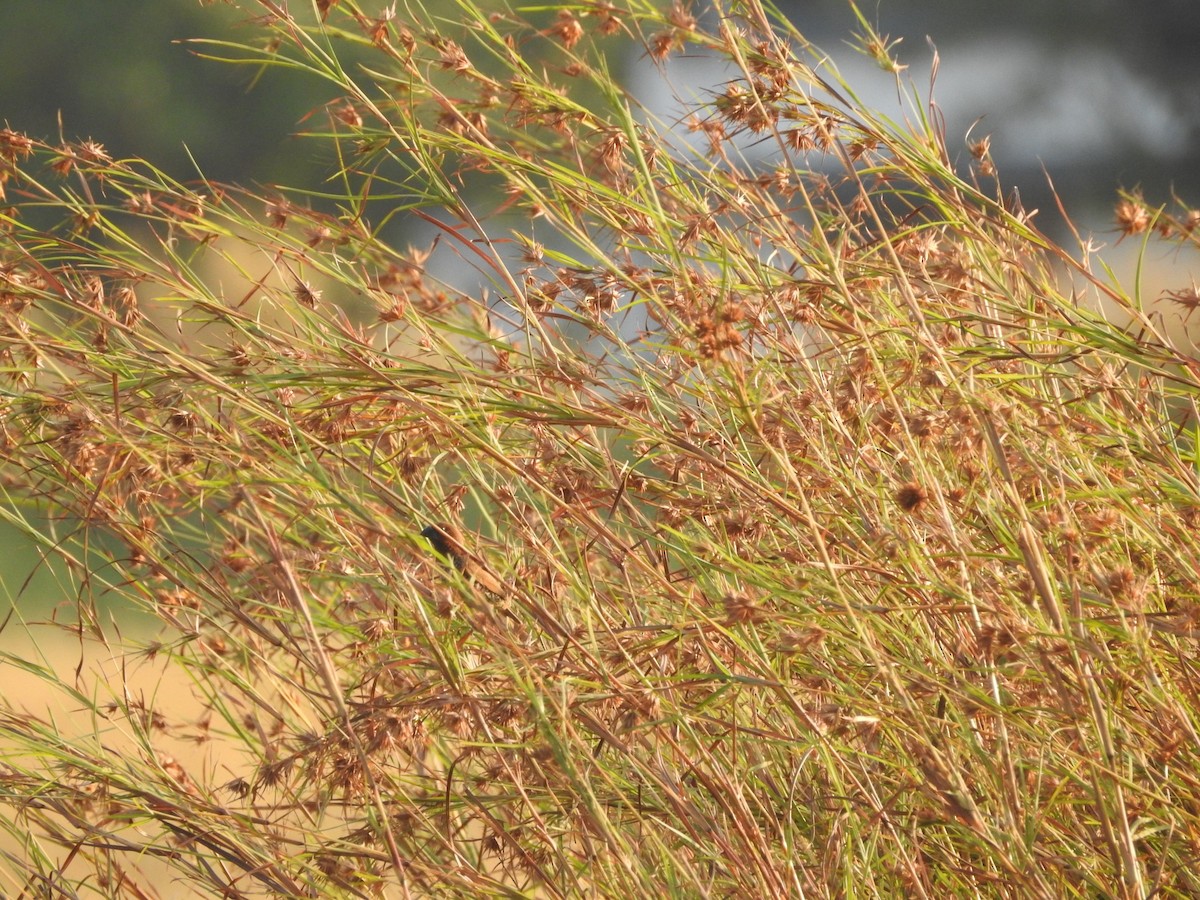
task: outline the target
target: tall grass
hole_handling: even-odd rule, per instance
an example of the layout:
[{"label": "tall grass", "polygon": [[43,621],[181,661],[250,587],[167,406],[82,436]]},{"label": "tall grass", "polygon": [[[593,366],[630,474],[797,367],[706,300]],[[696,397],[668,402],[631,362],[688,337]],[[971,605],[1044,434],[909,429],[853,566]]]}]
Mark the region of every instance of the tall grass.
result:
[{"label": "tall grass", "polygon": [[[111,159],[96,142],[54,145],[3,130],[0,277],[4,515],[63,565],[68,589],[51,616],[19,605],[5,627],[72,635],[80,662],[64,668],[27,652],[4,657],[82,714],[66,723],[9,694],[0,713],[0,815],[10,839],[2,876],[5,896],[812,896],[1192,897],[1200,893],[1198,454],[1194,401],[1200,369],[1137,298],[1091,267],[1090,246],[1059,247],[1001,187],[985,141],[964,148],[909,86],[891,41],[859,14],[856,41],[910,99],[903,122],[863,105],[825,57],[758,0],[703,10],[621,0],[517,11],[505,5],[320,2],[309,13],[261,0],[243,42],[194,44],[198,52],[251,66],[294,66],[315,78],[309,144],[337,161],[328,184],[268,192],[173,181],[144,161]],[[631,53],[665,70],[682,53],[726,60],[730,78],[672,122],[656,121],[614,73]],[[1195,212],[1155,210],[1131,194],[1117,208],[1120,229],[1193,242]],[[150,665],[187,696],[130,689],[130,672]],[[108,684],[82,662],[99,647],[121,660]],[[124,603],[154,616],[152,635],[113,618]],[[163,749],[180,738],[204,748],[192,765]],[[436,549],[421,532],[436,522],[448,537]],[[1170,295],[1190,311],[1196,290]]]}]

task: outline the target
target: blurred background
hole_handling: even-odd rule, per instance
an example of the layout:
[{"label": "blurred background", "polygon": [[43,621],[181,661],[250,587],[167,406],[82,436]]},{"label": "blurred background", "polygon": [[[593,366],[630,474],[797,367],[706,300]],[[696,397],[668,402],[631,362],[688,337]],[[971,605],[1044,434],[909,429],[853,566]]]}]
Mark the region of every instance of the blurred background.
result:
[{"label": "blurred background", "polygon": [[[931,51],[926,35],[937,45],[941,65],[934,95],[946,115],[948,145],[963,148],[966,133],[992,136],[992,152],[1005,185],[1019,187],[1025,205],[1053,216],[1043,165],[1080,225],[1102,231],[1109,228],[1115,188],[1141,186],[1152,203],[1168,199],[1171,191],[1200,205],[1200,69],[1191,62],[1200,32],[1200,4],[1190,0],[971,0],[880,0],[862,8],[881,33],[904,39],[896,51],[921,93],[928,94]],[[281,70],[230,66],[199,58],[178,40],[194,37],[250,40],[240,23],[247,13],[208,0],[74,0],[70,3],[4,0],[4,27],[0,31],[0,120],[17,130],[48,139],[69,138],[95,138],[115,156],[139,155],[180,179],[194,178],[198,168],[210,179],[251,184],[315,184],[333,161],[319,158],[316,144],[291,138],[305,114],[330,98],[326,86]],[[792,0],[781,5],[798,28],[832,57],[866,102],[895,107],[895,84],[845,45],[858,26],[844,0]],[[689,80],[704,78],[704,67],[686,69]],[[646,62],[632,57],[626,63],[631,75]],[[713,68],[711,85],[723,77]]]},{"label": "blurred background", "polygon": [[[1115,189],[1142,187],[1151,206],[1169,199],[1172,190],[1191,204],[1200,205],[1200,70],[1193,63],[1200,32],[1200,4],[1189,0],[1057,0],[1050,3],[1034,0],[877,0],[860,6],[881,33],[904,39],[896,50],[916,86],[927,95],[932,54],[927,38],[937,47],[941,63],[933,96],[947,116],[947,145],[964,147],[963,137],[975,122],[973,137],[992,135],[992,152],[1005,185],[1018,186],[1026,205],[1053,214],[1043,165],[1075,220],[1089,229],[1111,232]],[[845,32],[855,27],[839,3],[791,3],[790,16],[803,32],[807,18],[830,38],[816,42],[835,56]]]}]

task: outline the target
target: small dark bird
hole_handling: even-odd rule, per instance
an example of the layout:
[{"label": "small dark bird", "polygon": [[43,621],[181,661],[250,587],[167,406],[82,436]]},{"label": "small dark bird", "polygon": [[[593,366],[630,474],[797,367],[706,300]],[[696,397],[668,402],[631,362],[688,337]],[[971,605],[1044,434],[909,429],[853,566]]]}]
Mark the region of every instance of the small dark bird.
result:
[{"label": "small dark bird", "polygon": [[468,551],[465,545],[461,531],[454,525],[449,523],[437,523],[425,527],[420,534],[430,542],[434,551],[450,563],[467,579],[486,592],[497,594],[502,594],[502,584],[496,576],[489,572],[479,559]]}]

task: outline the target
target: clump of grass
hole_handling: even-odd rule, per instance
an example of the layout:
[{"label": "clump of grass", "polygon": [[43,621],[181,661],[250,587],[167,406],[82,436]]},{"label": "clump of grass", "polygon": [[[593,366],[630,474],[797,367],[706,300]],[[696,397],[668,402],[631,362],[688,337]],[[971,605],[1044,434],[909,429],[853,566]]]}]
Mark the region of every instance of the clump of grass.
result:
[{"label": "clump of grass", "polygon": [[[8,696],[0,720],[3,825],[20,846],[7,856],[4,893],[149,895],[145,860],[160,860],[176,883],[205,895],[878,896],[1195,896],[1200,814],[1197,720],[1197,365],[1141,306],[1043,233],[1003,192],[984,141],[959,173],[933,109],[915,103],[903,125],[865,107],[803,38],[756,1],[701,16],[682,6],[588,2],[530,15],[460,3],[453,12],[323,2],[310,18],[262,1],[256,38],[199,47],[211,56],[307,70],[338,95],[308,121],[340,162],[329,186],[263,196],[227,186],[176,183],[142,161],[112,160],[97,143],[54,145],[0,131],[6,209],[0,258],[5,514],[66,564],[71,604],[28,630],[66,629],[81,645],[78,671],[6,657],[89,715],[68,727]],[[631,46],[662,67],[681,52],[726,59],[731,77],[675,128],[653,120],[609,70]],[[1193,214],[1156,211],[1131,194],[1117,213],[1123,228],[1191,239]],[[181,700],[130,690],[126,673],[152,664],[182,674],[201,714],[183,718]],[[86,677],[85,646],[122,653],[122,674],[107,684]],[[153,637],[123,632],[111,618],[117,598],[154,615]],[[902,79],[890,42],[861,17],[860,48]],[[480,282],[439,283],[430,268],[447,247]],[[430,244],[401,250],[389,229],[396,220],[434,229]],[[1120,327],[1076,299],[1081,285],[1125,312]],[[163,750],[179,738],[205,749],[192,766]]]}]

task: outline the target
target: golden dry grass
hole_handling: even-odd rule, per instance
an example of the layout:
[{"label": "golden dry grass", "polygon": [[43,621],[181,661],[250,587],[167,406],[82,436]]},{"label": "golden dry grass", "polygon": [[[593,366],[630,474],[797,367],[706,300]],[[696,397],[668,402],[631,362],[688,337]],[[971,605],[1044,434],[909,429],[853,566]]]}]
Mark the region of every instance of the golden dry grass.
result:
[{"label": "golden dry grass", "polygon": [[[331,187],[264,198],[236,188],[175,184],[144,162],[112,161],[97,144],[52,146],[0,131],[8,209],[0,269],[7,516],[64,559],[80,601],[61,625],[83,643],[112,646],[189,691],[197,712],[153,693],[80,690],[96,728],[63,737],[10,698],[1,722],[0,810],[25,849],[5,870],[8,893],[152,893],[127,860],[153,855],[188,889],[214,896],[649,896],[1194,896],[1197,892],[1196,640],[1200,632],[1195,361],[1151,309],[1046,235],[1002,190],[985,142],[957,169],[932,108],[915,103],[905,125],[865,108],[802,38],[753,2],[701,19],[684,7],[589,4],[522,17],[505,8],[370,10],[346,1],[296,17],[266,2],[254,37],[205,50],[304,69],[339,90],[316,134],[343,162]],[[687,120],[703,148],[643,114],[606,65],[631,45],[660,63],[683,51],[724,56],[735,74]],[[433,247],[396,248],[385,225],[396,216],[430,224],[486,288],[438,284],[427,267]],[[1121,230],[1191,244],[1193,213],[1153,209],[1131,194],[1116,212]],[[117,634],[103,606],[115,591],[156,618],[152,639]],[[229,763],[164,764],[167,740],[200,737]],[[889,42],[860,17],[859,46],[904,85]],[[437,554],[421,531],[440,521],[463,530]],[[774,146],[770,165],[742,158],[746,139]]]}]

